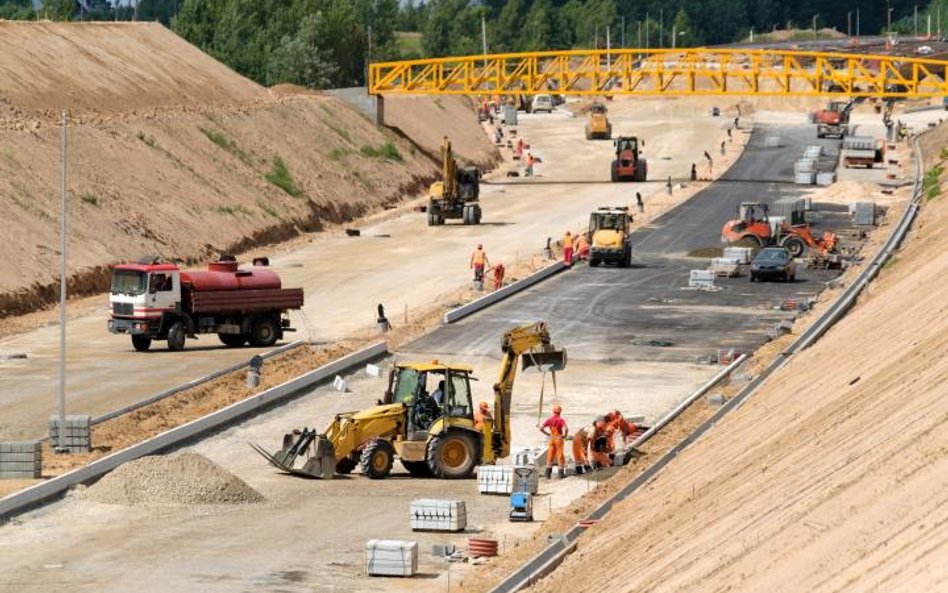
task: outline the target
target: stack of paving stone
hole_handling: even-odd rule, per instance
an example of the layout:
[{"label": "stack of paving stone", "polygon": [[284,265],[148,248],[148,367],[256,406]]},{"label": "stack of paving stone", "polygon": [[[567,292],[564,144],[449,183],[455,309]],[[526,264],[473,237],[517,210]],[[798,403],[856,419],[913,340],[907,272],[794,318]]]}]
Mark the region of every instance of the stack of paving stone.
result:
[{"label": "stack of paving stone", "polygon": [[0,479],[27,479],[40,478],[42,470],[42,450],[40,441],[9,441],[0,443]]},{"label": "stack of paving stone", "polygon": [[64,439],[61,443],[59,436],[59,428],[60,420],[59,416],[51,416],[49,422],[49,439],[52,447],[65,449],[71,452],[89,452],[91,448],[91,415],[65,415],[65,428],[63,432]]}]

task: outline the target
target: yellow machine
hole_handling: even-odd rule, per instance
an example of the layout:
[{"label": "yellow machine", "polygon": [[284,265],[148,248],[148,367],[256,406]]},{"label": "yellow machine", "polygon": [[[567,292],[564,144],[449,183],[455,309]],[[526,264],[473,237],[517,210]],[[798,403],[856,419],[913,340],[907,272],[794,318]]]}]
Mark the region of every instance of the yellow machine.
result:
[{"label": "yellow machine", "polygon": [[441,151],[443,161],[442,180],[432,184],[429,191],[428,226],[439,226],[449,219],[461,219],[466,226],[480,224],[482,213],[479,201],[479,191],[480,171],[475,167],[458,167],[449,139],[445,135]]},{"label": "yellow machine", "polygon": [[630,229],[632,218],[627,207],[601,207],[590,214],[589,228],[588,232],[590,245],[589,265],[594,267],[603,262],[614,262],[620,267],[628,267],[631,263],[631,244]]},{"label": "yellow machine", "polygon": [[585,129],[585,136],[587,140],[596,138],[601,139],[612,139],[612,127],[607,116],[607,108],[603,105],[599,103],[594,103],[589,111],[589,120],[586,124]]},{"label": "yellow machine", "polygon": [[475,410],[471,395],[472,368],[464,365],[438,363],[396,363],[390,375],[389,387],[379,405],[361,411],[338,414],[323,434],[306,428],[285,434],[282,449],[272,455],[257,445],[251,446],[276,467],[291,474],[313,478],[331,478],[335,473],[348,474],[359,465],[364,475],[374,479],[384,478],[390,474],[396,457],[412,476],[434,475],[439,478],[455,479],[472,477],[476,465],[489,464],[509,455],[511,443],[510,415],[513,383],[516,375],[518,360],[522,359],[522,367],[556,372],[566,367],[566,351],[553,347],[545,323],[537,322],[514,328],[504,334],[501,345],[503,354],[498,382],[494,386],[493,419],[485,421],[481,427],[474,427]]}]

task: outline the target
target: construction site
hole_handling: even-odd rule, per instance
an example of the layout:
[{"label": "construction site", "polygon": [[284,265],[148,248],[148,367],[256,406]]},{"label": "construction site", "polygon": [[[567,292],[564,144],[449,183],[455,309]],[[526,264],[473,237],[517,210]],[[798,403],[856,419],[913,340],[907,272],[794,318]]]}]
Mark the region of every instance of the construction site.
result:
[{"label": "construction site", "polygon": [[[948,585],[948,455],[948,337],[944,288],[948,283],[948,205],[941,191],[948,141],[942,98],[923,89],[943,83],[916,71],[915,91],[800,92],[788,74],[738,92],[712,75],[649,80],[647,54],[593,55],[592,82],[534,92],[481,92],[488,75],[453,76],[443,63],[374,65],[368,88],[323,92],[287,85],[266,88],[245,78],[156,23],[0,23],[0,247],[0,520],[0,591],[39,593],[61,585],[82,592],[375,591],[505,593],[519,591],[943,591]],[[659,55],[660,71],[673,71],[672,54]]]}]

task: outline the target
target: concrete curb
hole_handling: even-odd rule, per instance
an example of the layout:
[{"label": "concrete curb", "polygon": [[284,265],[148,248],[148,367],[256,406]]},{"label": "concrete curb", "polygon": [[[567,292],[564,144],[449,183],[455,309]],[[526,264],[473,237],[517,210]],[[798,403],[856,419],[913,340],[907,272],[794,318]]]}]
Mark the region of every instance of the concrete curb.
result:
[{"label": "concrete curb", "polygon": [[565,265],[561,260],[520,280],[455,309],[449,311],[444,315],[443,324],[450,324],[502,300],[566,269]]},{"label": "concrete curb", "polygon": [[15,515],[26,511],[63,494],[72,486],[98,478],[126,462],[180,445],[185,442],[232,423],[236,420],[282,400],[287,399],[320,382],[330,379],[346,370],[388,353],[386,342],[379,342],[363,350],[350,354],[282,384],[183,425],[167,431],[138,444],[95,461],[85,466],[4,498],[0,499],[0,524]]},{"label": "concrete curb", "polygon": [[[917,212],[922,191],[922,154],[916,137],[914,144],[916,159],[916,185],[912,200],[896,227],[882,248],[859,276],[825,313],[783,353],[736,395],[725,403],[720,409],[635,478],[591,513],[587,518],[597,520],[602,519],[611,511],[614,505],[632,494],[656,475],[670,462],[712,428],[729,413],[743,405],[772,374],[784,365],[789,357],[809,346],[845,315],[859,294],[874,277],[905,237]],[[566,556],[575,549],[577,539],[586,529],[577,525],[523,565],[494,588],[489,593],[514,593],[533,584],[558,566]],[[692,395],[688,400],[692,401],[709,390],[718,381],[738,367],[746,358],[742,356]],[[632,446],[638,446],[650,435],[651,429],[634,442]],[[668,415],[677,414],[685,407],[679,406]]]},{"label": "concrete curb", "polygon": [[[249,366],[249,360],[235,364],[174,387],[124,407],[107,413],[92,419],[91,424],[95,425],[118,417],[166,398]],[[307,342],[301,341],[295,341],[290,343],[260,354],[261,358],[265,360],[276,355],[298,348]]]}]

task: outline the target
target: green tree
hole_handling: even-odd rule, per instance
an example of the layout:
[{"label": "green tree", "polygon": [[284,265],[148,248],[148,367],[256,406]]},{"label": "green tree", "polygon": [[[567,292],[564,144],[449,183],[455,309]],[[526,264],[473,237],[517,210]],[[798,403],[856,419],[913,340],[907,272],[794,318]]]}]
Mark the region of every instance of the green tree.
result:
[{"label": "green tree", "polygon": [[691,22],[684,8],[680,8],[674,19],[671,34],[677,36],[677,40],[674,42],[677,47],[693,47],[702,45],[702,41],[694,29]]},{"label": "green tree", "polygon": [[317,89],[325,88],[331,85],[337,70],[330,51],[320,47],[324,30],[321,13],[303,17],[298,33],[293,36],[288,35],[284,36],[276,50],[271,53],[268,71],[268,84],[291,83]]},{"label": "green tree", "polygon": [[43,0],[42,6],[40,12],[44,17],[54,21],[68,21],[72,19],[74,14],[76,14],[79,6],[77,0]]}]

